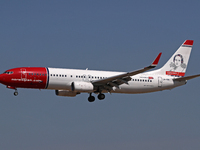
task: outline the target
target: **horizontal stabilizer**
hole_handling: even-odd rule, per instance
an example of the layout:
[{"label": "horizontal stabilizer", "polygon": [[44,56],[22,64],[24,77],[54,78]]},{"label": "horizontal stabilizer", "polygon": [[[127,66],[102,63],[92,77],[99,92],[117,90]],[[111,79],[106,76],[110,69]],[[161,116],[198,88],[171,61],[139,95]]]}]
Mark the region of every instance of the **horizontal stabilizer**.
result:
[{"label": "horizontal stabilizer", "polygon": [[178,78],[172,80],[176,81],[183,81],[192,79],[200,76],[200,74],[196,75],[195,75],[184,77],[182,77]]}]

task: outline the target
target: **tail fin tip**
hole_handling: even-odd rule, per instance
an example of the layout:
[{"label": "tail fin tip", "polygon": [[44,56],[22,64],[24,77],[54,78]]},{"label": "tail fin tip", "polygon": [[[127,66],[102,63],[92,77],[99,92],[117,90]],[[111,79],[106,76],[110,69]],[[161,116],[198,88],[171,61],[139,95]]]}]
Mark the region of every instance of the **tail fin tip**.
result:
[{"label": "tail fin tip", "polygon": [[193,42],[195,41],[192,40],[187,40],[182,44],[184,45],[193,46]]}]

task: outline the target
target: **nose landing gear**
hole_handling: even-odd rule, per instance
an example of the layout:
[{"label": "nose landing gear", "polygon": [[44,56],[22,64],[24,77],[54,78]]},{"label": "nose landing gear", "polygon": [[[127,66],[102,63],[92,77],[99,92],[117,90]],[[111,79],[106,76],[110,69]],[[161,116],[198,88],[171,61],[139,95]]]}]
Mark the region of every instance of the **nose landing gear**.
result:
[{"label": "nose landing gear", "polygon": [[16,90],[15,88],[14,96],[17,96],[18,94],[17,88]]},{"label": "nose landing gear", "polygon": [[7,86],[7,88],[12,89],[14,89],[15,90],[14,95],[15,96],[19,95],[18,94],[17,88],[12,86]]}]

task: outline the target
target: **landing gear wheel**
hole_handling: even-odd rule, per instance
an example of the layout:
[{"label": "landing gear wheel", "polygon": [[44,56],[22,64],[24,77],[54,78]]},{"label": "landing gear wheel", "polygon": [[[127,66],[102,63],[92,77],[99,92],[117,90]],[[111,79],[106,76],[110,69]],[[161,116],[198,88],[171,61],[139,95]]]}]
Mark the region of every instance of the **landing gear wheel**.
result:
[{"label": "landing gear wheel", "polygon": [[17,96],[18,94],[18,92],[14,92],[14,96]]},{"label": "landing gear wheel", "polygon": [[105,99],[105,95],[101,93],[98,95],[98,99],[101,100]]},{"label": "landing gear wheel", "polygon": [[94,102],[95,101],[95,97],[93,96],[89,96],[88,99],[89,102]]}]

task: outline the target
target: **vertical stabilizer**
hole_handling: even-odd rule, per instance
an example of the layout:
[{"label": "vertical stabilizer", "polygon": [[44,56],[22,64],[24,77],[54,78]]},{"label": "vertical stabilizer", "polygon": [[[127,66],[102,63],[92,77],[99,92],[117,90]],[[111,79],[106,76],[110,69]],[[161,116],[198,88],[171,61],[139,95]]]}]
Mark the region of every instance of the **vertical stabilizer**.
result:
[{"label": "vertical stabilizer", "polygon": [[186,40],[172,56],[168,61],[162,68],[158,70],[158,73],[163,75],[178,76],[185,76],[185,74],[187,67],[189,59],[193,44],[193,40]]}]

